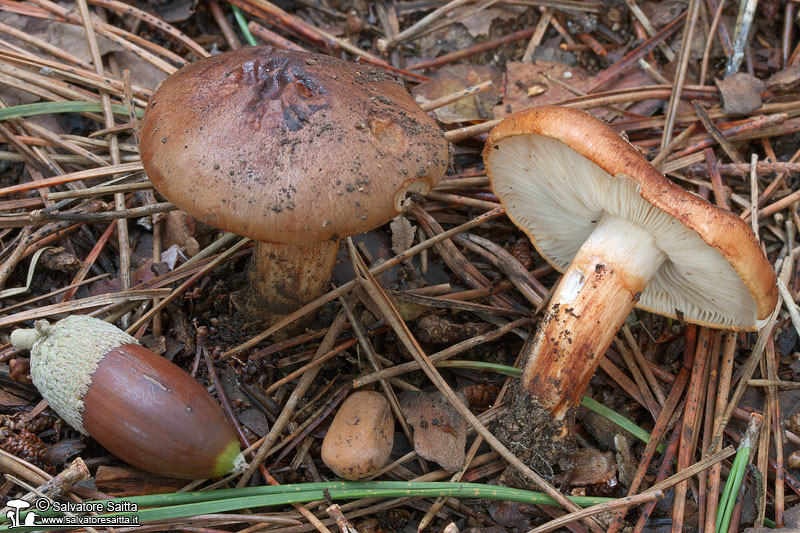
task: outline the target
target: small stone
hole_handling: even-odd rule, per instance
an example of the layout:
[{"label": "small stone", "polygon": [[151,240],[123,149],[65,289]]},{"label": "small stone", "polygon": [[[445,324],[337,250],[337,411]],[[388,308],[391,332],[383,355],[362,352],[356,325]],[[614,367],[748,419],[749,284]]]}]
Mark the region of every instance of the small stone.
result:
[{"label": "small stone", "polygon": [[340,477],[351,480],[358,480],[375,474],[387,463],[393,446],[394,430],[394,419],[388,402],[383,395],[372,391],[359,391],[350,395],[342,404],[333,420],[323,441],[321,453],[323,462]]}]

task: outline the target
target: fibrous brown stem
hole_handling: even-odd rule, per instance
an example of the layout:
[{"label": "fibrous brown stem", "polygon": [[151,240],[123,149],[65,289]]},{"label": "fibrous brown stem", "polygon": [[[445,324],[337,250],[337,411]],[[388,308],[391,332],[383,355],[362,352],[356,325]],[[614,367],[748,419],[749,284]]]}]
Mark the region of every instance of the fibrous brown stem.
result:
[{"label": "fibrous brown stem", "polygon": [[548,311],[539,328],[530,349],[522,378],[522,386],[538,399],[542,407],[550,412],[555,420],[563,420],[570,409],[578,405],[589,382],[614,335],[634,306],[640,294],[663,262],[665,256],[655,245],[651,237],[634,225],[606,214],[598,223],[597,227],[578,252],[556,288]]},{"label": "fibrous brown stem", "polygon": [[261,242],[256,245],[248,271],[249,289],[250,293],[247,300],[248,313],[254,318],[272,323],[308,303],[327,291],[339,246],[339,241],[326,241],[315,244],[281,245]]}]

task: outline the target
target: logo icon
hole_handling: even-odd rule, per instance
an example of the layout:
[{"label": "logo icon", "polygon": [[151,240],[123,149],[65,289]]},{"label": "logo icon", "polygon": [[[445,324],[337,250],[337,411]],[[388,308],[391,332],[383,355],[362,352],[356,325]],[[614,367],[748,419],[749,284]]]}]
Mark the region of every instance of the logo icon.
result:
[{"label": "logo icon", "polygon": [[12,499],[7,502],[7,506],[12,508],[6,512],[6,516],[11,522],[10,528],[14,528],[24,526],[33,526],[37,524],[35,522],[39,515],[34,511],[28,512],[25,517],[24,523],[20,524],[20,511],[31,507],[30,503],[24,500],[18,499]]},{"label": "logo icon", "polygon": [[[20,499],[12,499],[7,502],[5,517],[9,520],[8,528],[33,527],[40,529],[94,527],[139,527],[138,510],[138,504],[123,500],[113,500],[106,502],[61,502],[44,498],[39,498],[33,503]],[[23,519],[21,511],[27,511]]]}]

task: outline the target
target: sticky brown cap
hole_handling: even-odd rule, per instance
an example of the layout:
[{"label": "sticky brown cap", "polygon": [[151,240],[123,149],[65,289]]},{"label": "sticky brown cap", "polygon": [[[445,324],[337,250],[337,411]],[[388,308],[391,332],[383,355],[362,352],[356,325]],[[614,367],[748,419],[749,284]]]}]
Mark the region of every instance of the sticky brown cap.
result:
[{"label": "sticky brown cap", "polygon": [[680,313],[690,322],[735,329],[753,329],[772,312],[777,302],[776,276],[750,228],[735,215],[714,206],[674,184],[660,173],[629,143],[606,124],[583,111],[557,106],[541,106],[510,115],[491,132],[484,151],[484,160],[494,189],[512,220],[527,233],[540,253],[557,268],[563,272],[602,216],[613,216],[625,219],[651,235],[656,246],[667,258],[641,295],[638,307],[669,316]]},{"label": "sticky brown cap", "polygon": [[258,240],[280,244],[313,243],[368,231],[392,219],[401,209],[402,201],[409,192],[425,193],[437,185],[449,162],[448,146],[439,127],[392,77],[369,66],[347,62],[332,57],[265,47],[250,47],[201,60],[178,71],[156,90],[146,110],[141,131],[140,151],[145,170],[156,189],[172,203],[205,223]]}]

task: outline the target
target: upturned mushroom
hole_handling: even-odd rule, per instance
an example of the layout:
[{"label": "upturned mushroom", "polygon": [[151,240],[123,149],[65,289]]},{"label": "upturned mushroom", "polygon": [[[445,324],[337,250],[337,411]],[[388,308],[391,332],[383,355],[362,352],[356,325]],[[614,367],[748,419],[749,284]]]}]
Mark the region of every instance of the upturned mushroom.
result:
[{"label": "upturned mushroom", "polygon": [[258,241],[249,272],[251,291],[248,308],[259,318],[280,317],[293,311],[326,290],[341,238],[374,229],[399,215],[409,193],[426,193],[435,187],[449,164],[449,147],[439,127],[392,77],[376,69],[327,56],[265,47],[251,47],[206,58],[180,70],[162,83],[148,104],[142,124],[140,149],[143,165],[154,187],[173,204],[205,223]]},{"label": "upturned mushroom", "polygon": [[510,115],[491,131],[483,155],[490,180],[510,219],[530,238],[540,255],[563,275],[554,290],[549,307],[528,350],[521,384],[559,424],[579,403],[594,372],[617,331],[634,307],[706,326],[737,331],[753,331],[774,310],[777,300],[776,276],[750,228],[732,213],[718,208],[672,183],[612,128],[583,111],[557,106],[542,106]]}]

